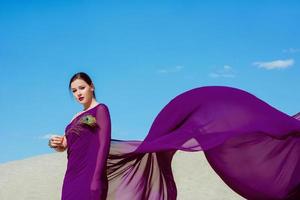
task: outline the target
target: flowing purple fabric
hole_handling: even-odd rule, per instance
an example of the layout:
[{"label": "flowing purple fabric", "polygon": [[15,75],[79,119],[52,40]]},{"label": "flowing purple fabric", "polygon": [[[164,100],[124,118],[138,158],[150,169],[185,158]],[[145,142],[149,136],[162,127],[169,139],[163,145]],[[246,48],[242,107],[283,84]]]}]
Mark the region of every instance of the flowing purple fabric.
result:
[{"label": "flowing purple fabric", "polygon": [[[287,199],[292,200],[300,199],[300,114],[290,116],[276,109],[254,96],[244,91],[235,88],[219,86],[194,88],[177,96],[168,103],[159,113],[155,119],[144,141],[130,141],[111,139],[111,126],[108,108],[105,104],[100,104],[76,117],[66,128],[66,135],[68,143],[68,163],[62,190],[62,200],[102,200],[106,199],[129,200],[174,200],[177,196],[177,191],[171,168],[172,159],[177,150],[188,151],[203,151],[210,165],[228,186],[246,199],[265,200]],[[90,114],[96,117],[98,128],[83,127],[79,122],[79,117],[86,114]]]}]

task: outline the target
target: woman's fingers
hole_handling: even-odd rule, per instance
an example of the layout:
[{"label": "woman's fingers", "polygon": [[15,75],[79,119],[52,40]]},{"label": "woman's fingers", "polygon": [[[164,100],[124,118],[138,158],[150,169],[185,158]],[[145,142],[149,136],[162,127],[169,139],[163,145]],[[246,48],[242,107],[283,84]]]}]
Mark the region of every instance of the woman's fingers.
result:
[{"label": "woman's fingers", "polygon": [[50,139],[52,140],[51,141],[55,143],[61,143],[62,141],[62,137],[54,137]]},{"label": "woman's fingers", "polygon": [[61,144],[62,142],[62,140],[52,140],[52,143],[57,144]]},{"label": "woman's fingers", "polygon": [[55,148],[57,146],[54,144],[53,143],[51,140],[51,138],[48,142],[48,146],[51,148]]},{"label": "woman's fingers", "polygon": [[54,136],[50,138],[49,142],[49,146],[53,148],[54,148],[58,147],[62,145],[62,141],[63,137],[59,136]]}]

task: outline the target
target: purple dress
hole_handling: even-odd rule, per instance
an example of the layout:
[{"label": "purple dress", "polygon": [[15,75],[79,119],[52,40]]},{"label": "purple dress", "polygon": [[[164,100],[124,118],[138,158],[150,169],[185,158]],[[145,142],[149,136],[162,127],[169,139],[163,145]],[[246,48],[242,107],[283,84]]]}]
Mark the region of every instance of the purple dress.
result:
[{"label": "purple dress", "polygon": [[[67,155],[68,160],[67,167],[63,183],[61,200],[93,200],[106,199],[108,185],[106,171],[106,162],[108,154],[111,136],[111,126],[109,112],[107,106],[104,104],[99,104],[94,107],[80,114],[66,127],[65,131],[68,144]],[[97,125],[93,127],[81,122],[81,119],[89,115],[95,117]]]},{"label": "purple dress", "polygon": [[[68,151],[68,165],[63,185],[62,200],[102,200],[106,199],[127,200],[175,200],[177,196],[177,191],[172,172],[171,164],[173,156],[177,150],[188,151],[203,151],[210,165],[228,186],[246,199],[261,200],[269,200],[284,199],[295,200],[300,199],[300,114],[290,116],[276,109],[254,96],[246,92],[235,88],[219,86],[194,88],[177,96],[168,103],[158,114],[151,126],[146,138],[142,141],[130,141],[110,139],[110,118],[108,109],[105,104],[100,104],[80,115],[82,116],[89,113],[95,116],[100,128],[92,129],[83,128],[77,123],[79,116],[65,128],[69,146]],[[202,168],[195,168],[196,171]],[[80,133],[79,137],[76,132]]]}]

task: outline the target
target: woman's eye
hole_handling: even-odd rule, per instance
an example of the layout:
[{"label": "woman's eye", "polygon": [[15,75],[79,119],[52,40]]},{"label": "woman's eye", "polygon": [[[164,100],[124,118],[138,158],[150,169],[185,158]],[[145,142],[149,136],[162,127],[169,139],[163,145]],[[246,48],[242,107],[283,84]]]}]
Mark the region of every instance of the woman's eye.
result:
[{"label": "woman's eye", "polygon": [[82,87],[79,89],[84,89],[86,87]]}]

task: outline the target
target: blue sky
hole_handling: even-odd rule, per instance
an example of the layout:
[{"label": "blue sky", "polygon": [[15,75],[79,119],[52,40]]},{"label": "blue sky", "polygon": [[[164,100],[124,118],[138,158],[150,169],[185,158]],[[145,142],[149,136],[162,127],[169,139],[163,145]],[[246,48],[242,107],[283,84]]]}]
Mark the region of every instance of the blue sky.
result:
[{"label": "blue sky", "polygon": [[300,3],[295,1],[166,1],[35,1],[0,1],[0,64],[1,74],[0,85],[0,122],[0,163],[53,152],[47,145],[49,134],[63,134],[65,126],[69,123],[74,114],[82,110],[81,106],[73,100],[68,90],[69,80],[74,73],[81,71],[88,73],[95,83],[97,100],[109,106],[112,122],[112,137],[118,139],[142,140],[146,135],[156,115],[171,99],[183,92],[196,87],[211,85],[225,85],[247,90],[276,108],[290,115],[300,111],[299,77],[300,47]]}]

